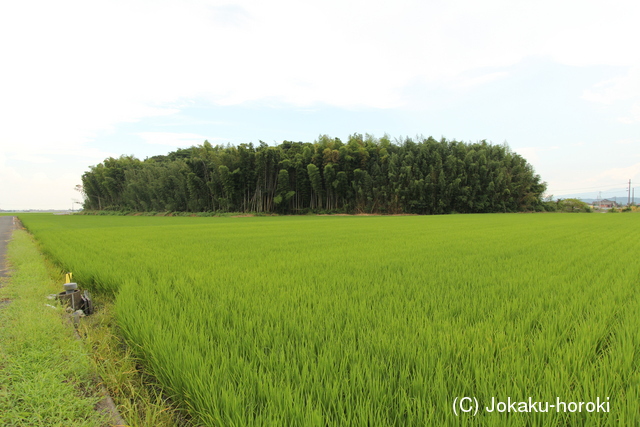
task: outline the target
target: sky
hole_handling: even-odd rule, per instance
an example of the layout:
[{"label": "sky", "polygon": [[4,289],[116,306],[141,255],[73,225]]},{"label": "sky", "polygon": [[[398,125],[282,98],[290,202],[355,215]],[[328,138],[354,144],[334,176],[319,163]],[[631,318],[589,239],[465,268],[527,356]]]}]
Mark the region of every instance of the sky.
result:
[{"label": "sky", "polygon": [[0,209],[77,209],[83,197],[74,190],[84,172],[111,156],[133,155],[141,159],[209,141],[213,144],[265,143],[276,145],[284,140],[314,142],[322,133],[345,140],[354,133],[397,138],[422,136],[472,142],[483,140],[503,144],[525,157],[547,184],[547,196],[627,199],[628,180],[640,197],[640,1],[476,1],[436,0],[356,1],[350,0],[192,1],[188,0],[32,1],[1,2],[0,17]]}]

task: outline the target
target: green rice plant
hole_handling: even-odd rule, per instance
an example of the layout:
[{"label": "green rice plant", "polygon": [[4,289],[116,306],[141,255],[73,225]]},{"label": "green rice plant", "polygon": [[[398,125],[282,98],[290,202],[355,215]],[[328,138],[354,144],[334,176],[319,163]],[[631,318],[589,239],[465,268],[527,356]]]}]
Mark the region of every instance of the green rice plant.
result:
[{"label": "green rice plant", "polygon": [[[635,250],[639,236],[636,216],[494,214],[418,217],[277,217],[241,218],[30,216],[22,220],[51,256],[81,282],[115,295],[118,321],[129,342],[161,384],[203,425],[462,425],[634,425],[640,421],[640,304],[639,293],[640,261]],[[489,412],[493,398],[512,401],[585,402],[609,399],[609,411]],[[453,400],[473,396],[481,404],[477,415],[453,412]]]}]

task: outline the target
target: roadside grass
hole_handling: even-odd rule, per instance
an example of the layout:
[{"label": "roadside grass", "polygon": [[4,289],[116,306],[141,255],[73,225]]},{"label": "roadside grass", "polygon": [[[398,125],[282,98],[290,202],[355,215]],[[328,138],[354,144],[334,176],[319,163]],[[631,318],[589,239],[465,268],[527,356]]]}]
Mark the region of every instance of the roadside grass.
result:
[{"label": "roadside grass", "polygon": [[112,310],[113,304],[104,297],[93,297],[97,313],[84,318],[75,332],[64,309],[55,301],[47,300],[45,296],[60,292],[63,273],[41,254],[32,236],[23,230],[15,230],[7,253],[13,272],[11,277],[0,278],[0,426],[29,426],[103,426],[114,425],[108,414],[96,411],[97,407],[104,407],[104,389],[108,390],[118,412],[126,420],[126,426],[143,427],[188,426],[188,420],[170,404],[150,376],[141,371],[139,362],[119,337]]},{"label": "roadside grass", "polygon": [[8,259],[13,272],[11,277],[3,278],[0,290],[0,350],[0,426],[95,426],[108,425],[106,414],[95,410],[95,406],[102,398],[92,381],[93,372],[90,360],[80,341],[75,339],[73,329],[66,325],[62,315],[63,309],[45,298],[48,294],[56,293],[59,286],[52,280],[31,236],[22,230],[15,230],[8,248]]}]

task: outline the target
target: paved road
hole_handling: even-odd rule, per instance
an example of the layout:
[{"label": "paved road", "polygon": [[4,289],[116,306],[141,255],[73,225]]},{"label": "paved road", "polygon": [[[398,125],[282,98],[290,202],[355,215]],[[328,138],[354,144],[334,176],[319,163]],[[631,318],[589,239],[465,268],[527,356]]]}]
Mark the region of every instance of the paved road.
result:
[{"label": "paved road", "polygon": [[6,276],[6,267],[5,263],[6,249],[7,244],[11,237],[14,226],[13,225],[13,216],[0,216],[0,277]]}]

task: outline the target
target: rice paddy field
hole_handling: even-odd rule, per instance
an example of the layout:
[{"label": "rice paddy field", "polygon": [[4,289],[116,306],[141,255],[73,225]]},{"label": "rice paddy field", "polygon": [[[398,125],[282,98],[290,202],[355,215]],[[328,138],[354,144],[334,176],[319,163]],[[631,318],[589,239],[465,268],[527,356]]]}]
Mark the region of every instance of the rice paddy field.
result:
[{"label": "rice paddy field", "polygon": [[[22,221],[41,243],[43,250],[86,287],[115,296],[118,322],[127,339],[168,392],[191,413],[195,425],[360,426],[486,425],[508,426],[640,425],[640,216],[631,214],[489,214],[483,215],[367,217],[332,216],[217,218],[24,215]],[[488,411],[496,401],[506,402],[502,410]]]}]

